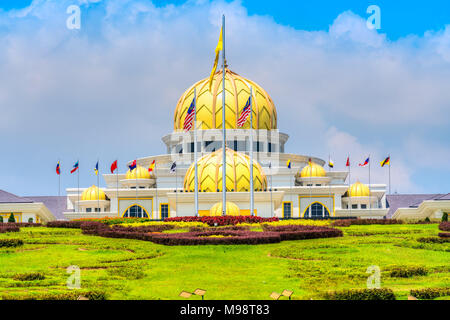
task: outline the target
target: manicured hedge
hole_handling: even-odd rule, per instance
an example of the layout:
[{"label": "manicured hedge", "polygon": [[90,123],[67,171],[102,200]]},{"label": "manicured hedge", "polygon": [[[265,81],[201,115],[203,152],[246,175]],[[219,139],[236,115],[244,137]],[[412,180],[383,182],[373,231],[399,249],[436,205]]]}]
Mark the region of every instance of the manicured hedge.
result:
[{"label": "manicured hedge", "polygon": [[28,293],[24,294],[4,294],[1,296],[2,300],[78,300],[81,296],[86,298],[90,300],[106,300],[107,296],[105,292],[101,291],[93,290],[89,291],[83,290],[75,290],[67,292],[47,293],[40,293],[32,294]]},{"label": "manicured hedge", "polygon": [[424,267],[416,266],[399,266],[392,268],[390,273],[390,277],[405,278],[409,278],[415,276],[424,276],[428,274],[428,270]]},{"label": "manicured hedge", "polygon": [[439,235],[438,236],[442,238],[450,238],[450,232],[442,232],[437,234]]},{"label": "manicured hedge", "polygon": [[429,300],[430,299],[434,299],[443,296],[450,296],[450,287],[445,287],[447,288],[429,288],[414,290],[410,290],[410,294],[418,299],[425,299]]},{"label": "manicured hedge", "polygon": [[343,236],[343,232],[341,230],[333,228],[313,226],[297,225],[271,226],[272,225],[263,224],[263,230],[271,232],[276,232],[280,233],[280,236],[283,241],[288,240],[296,240],[311,239],[320,238],[339,237]]},{"label": "manicured hedge", "polygon": [[0,248],[5,247],[16,247],[21,246],[25,243],[22,242],[24,241],[20,239],[0,239]]},{"label": "manicured hedge", "polygon": [[450,231],[450,222],[441,222],[439,225],[439,230],[444,231]]},{"label": "manicured hedge", "polygon": [[1,224],[0,227],[0,233],[13,232],[19,232],[20,230],[20,228],[14,224],[7,223],[5,224]]},{"label": "manicured hedge", "polygon": [[47,223],[47,227],[54,228],[80,228],[82,223],[84,223],[84,221],[52,221]]},{"label": "manicured hedge", "polygon": [[235,245],[246,244],[251,245],[273,243],[277,243],[281,241],[280,234],[275,232],[262,232],[240,231],[210,231],[208,232],[193,232],[169,234],[157,234],[151,235],[151,241],[155,243],[172,246],[177,245]]},{"label": "manicured hedge", "polygon": [[181,217],[167,218],[163,221],[168,222],[200,222],[208,224],[210,226],[216,226],[235,225],[241,223],[261,223],[268,222],[279,221],[279,219],[275,217],[271,218],[265,218],[254,216],[220,216],[218,217]]},{"label": "manicured hedge", "polygon": [[125,217],[104,217],[102,218],[84,218],[72,220],[72,221],[83,222],[99,222],[103,223],[107,225],[126,224],[137,223],[141,223],[153,221],[148,218]]},{"label": "manicured hedge", "polygon": [[353,225],[388,225],[397,224],[401,224],[405,223],[401,220],[391,219],[347,219],[343,220],[339,220],[333,221],[332,225],[334,226],[341,227],[347,227]]},{"label": "manicured hedge", "polygon": [[438,237],[422,237],[417,239],[418,242],[427,243],[443,243],[450,242],[450,238]]},{"label": "manicured hedge", "polygon": [[214,230],[223,231],[248,231],[250,230],[250,226],[227,226],[223,227],[191,227],[189,228],[189,232],[206,232]]},{"label": "manicured hedge", "polygon": [[239,227],[219,228],[213,228],[194,232],[180,233],[153,233],[156,227],[164,227],[162,226],[154,226],[132,227],[114,226],[110,227],[98,222],[84,222],[81,226],[83,234],[96,235],[111,238],[122,238],[149,241],[160,244],[169,245],[195,245],[218,244],[255,244],[274,243],[286,240],[295,240],[319,238],[342,236],[342,231],[336,229],[324,227],[304,226],[297,225],[292,228],[285,228],[290,226],[280,226],[272,228],[282,231],[275,231],[267,230],[263,232],[252,232],[248,230],[230,230]]},{"label": "manicured hedge", "polygon": [[14,280],[25,281],[43,280],[45,279],[45,275],[41,273],[37,272],[33,273],[29,273],[19,274],[15,274],[13,277]]},{"label": "manicured hedge", "polygon": [[7,223],[9,224],[13,224],[19,227],[40,227],[43,225],[40,223],[35,223],[25,222],[22,222],[18,223]]},{"label": "manicured hedge", "polygon": [[355,289],[340,291],[336,291],[329,293],[325,294],[325,298],[329,300],[396,300],[395,295],[391,289],[385,288],[378,289]]}]

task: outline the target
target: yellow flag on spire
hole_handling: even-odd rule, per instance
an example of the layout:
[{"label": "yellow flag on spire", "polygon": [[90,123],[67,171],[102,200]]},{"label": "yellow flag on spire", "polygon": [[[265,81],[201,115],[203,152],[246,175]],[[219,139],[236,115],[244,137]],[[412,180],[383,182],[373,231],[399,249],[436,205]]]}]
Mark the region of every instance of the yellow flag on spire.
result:
[{"label": "yellow flag on spire", "polygon": [[215,50],[215,59],[213,69],[212,69],[209,81],[209,91],[211,91],[212,83],[214,75],[216,72],[218,64],[220,50],[221,52],[223,49],[223,26],[221,29],[219,40]]}]

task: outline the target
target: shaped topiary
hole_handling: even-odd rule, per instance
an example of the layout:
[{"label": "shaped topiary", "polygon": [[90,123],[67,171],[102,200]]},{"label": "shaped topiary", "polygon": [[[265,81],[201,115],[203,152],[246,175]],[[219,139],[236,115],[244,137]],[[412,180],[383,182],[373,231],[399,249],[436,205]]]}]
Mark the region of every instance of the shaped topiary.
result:
[{"label": "shaped topiary", "polygon": [[13,214],[12,212],[8,219],[8,222],[11,223],[15,223],[16,221],[15,222],[15,218]]}]

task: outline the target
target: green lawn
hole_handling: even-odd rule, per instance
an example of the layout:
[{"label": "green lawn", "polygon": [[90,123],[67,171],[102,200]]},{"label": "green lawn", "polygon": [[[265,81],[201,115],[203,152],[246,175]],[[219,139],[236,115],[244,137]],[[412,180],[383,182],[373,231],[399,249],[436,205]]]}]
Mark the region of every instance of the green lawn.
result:
[{"label": "green lawn", "polygon": [[[381,286],[393,289],[398,299],[406,299],[410,289],[450,287],[450,243],[419,243],[416,238],[436,236],[438,232],[437,224],[425,225],[355,226],[344,228],[344,237],[324,239],[282,242],[277,244],[250,246],[184,246],[168,247],[138,240],[112,239],[82,235],[78,229],[34,228],[21,228],[21,232],[0,234],[0,238],[20,238],[26,242],[21,248],[0,248],[0,294],[15,294],[66,290],[67,266],[76,265],[81,268],[81,288],[91,290],[100,289],[106,291],[109,299],[183,299],[178,297],[179,291],[200,288],[207,290],[206,299],[268,299],[271,291],[294,290],[293,299],[321,299],[326,291],[353,288],[366,288],[367,268],[374,264],[381,268]],[[430,271],[428,275],[409,278],[391,278],[388,271],[395,266],[424,266]],[[11,279],[15,273],[41,272],[45,274],[45,280],[25,281]]]}]

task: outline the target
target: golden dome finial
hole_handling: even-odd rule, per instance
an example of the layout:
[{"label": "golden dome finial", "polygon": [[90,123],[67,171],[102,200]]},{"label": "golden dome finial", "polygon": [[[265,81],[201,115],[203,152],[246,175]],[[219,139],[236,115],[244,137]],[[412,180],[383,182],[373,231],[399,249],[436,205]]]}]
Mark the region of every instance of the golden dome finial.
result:
[{"label": "golden dome finial", "polygon": [[103,189],[96,187],[98,186],[93,185],[92,186],[85,190],[83,192],[81,196],[81,201],[98,200],[106,200],[106,195]]},{"label": "golden dome finial", "polygon": [[353,184],[352,184],[348,190],[348,195],[350,195],[352,197],[369,197],[370,195],[370,190],[368,186],[362,183],[358,180]]},{"label": "golden dome finial", "polygon": [[[248,192],[250,189],[250,159],[247,155],[240,153],[226,147],[226,158],[227,170],[226,185],[227,191]],[[200,192],[222,192],[222,149],[221,149],[206,155],[198,160],[198,184]],[[265,191],[267,188],[267,179],[262,168],[257,161],[253,161],[253,169],[254,191]],[[194,192],[195,188],[195,163],[193,163],[187,171],[184,180],[184,190],[187,192]]]},{"label": "golden dome finial", "polygon": [[[253,89],[253,100],[254,108],[253,129],[264,129],[268,130],[277,129],[277,114],[275,106],[270,96],[264,89],[254,82],[238,75],[226,67],[225,71],[226,97],[226,129],[240,129],[237,125],[237,121],[247,101],[250,94],[250,85]],[[195,87],[197,94],[197,120],[202,130],[215,129],[222,129],[222,87],[223,69],[216,72],[213,78],[211,91],[209,91],[209,78],[204,79],[196,83],[184,92],[178,101],[174,115],[174,131],[183,130],[184,120],[193,98]],[[249,129],[251,125],[247,122],[242,129]]]},{"label": "golden dome finial", "polygon": [[301,170],[300,175],[301,178],[318,177],[325,177],[326,175],[325,169],[321,166],[311,161]]}]

